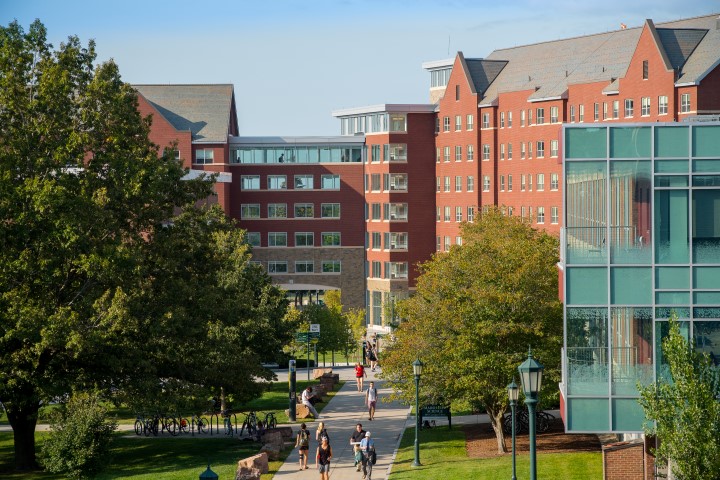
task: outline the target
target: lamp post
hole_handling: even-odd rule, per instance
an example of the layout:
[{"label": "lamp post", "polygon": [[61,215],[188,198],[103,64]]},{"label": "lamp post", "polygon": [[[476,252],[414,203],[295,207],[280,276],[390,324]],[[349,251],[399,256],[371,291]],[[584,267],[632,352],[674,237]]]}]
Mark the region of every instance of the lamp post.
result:
[{"label": "lamp post", "polygon": [[512,480],[517,480],[516,473],[516,418],[515,414],[517,402],[519,394],[519,389],[513,378],[511,383],[507,386],[509,401],[511,408],[512,445]]},{"label": "lamp post", "polygon": [[518,369],[525,398],[525,402],[528,408],[529,420],[530,465],[530,480],[536,480],[536,415],[535,410],[541,385],[544,367],[533,358],[531,350],[529,350],[527,360],[520,365]]},{"label": "lamp post", "polygon": [[412,365],[415,380],[416,398],[416,409],[415,444],[414,442],[415,458],[413,464],[414,467],[421,466],[419,458],[419,435],[420,423],[419,400],[419,383],[423,368],[423,364],[418,357]]}]

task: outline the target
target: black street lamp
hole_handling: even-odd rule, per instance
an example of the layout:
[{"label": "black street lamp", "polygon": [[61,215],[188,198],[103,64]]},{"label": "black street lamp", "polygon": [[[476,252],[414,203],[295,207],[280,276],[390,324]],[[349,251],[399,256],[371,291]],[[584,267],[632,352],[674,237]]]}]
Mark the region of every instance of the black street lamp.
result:
[{"label": "black street lamp", "polygon": [[416,415],[415,442],[414,446],[415,452],[415,458],[412,466],[421,466],[419,454],[419,436],[420,422],[419,399],[419,384],[424,364],[418,359],[412,364],[415,381],[416,397],[416,407],[415,411]]},{"label": "black street lamp", "polygon": [[513,378],[511,383],[507,386],[509,401],[511,408],[512,445],[512,475],[511,480],[517,480],[516,473],[516,417],[515,415],[517,402],[519,395],[519,389]]},{"label": "black street lamp", "polygon": [[528,358],[518,368],[525,397],[525,402],[528,408],[529,420],[530,465],[530,480],[536,480],[536,416],[535,409],[540,391],[544,366],[534,359],[529,349]]}]

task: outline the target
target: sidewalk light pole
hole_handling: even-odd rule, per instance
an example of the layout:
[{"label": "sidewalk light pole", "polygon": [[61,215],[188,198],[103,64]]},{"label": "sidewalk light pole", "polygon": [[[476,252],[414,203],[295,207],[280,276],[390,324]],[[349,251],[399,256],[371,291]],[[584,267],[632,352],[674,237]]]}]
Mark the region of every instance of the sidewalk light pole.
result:
[{"label": "sidewalk light pole", "polygon": [[530,480],[536,480],[536,415],[535,410],[541,385],[544,366],[534,359],[530,349],[527,360],[518,367],[522,386],[525,397],[525,402],[528,408],[529,420],[530,465]]},{"label": "sidewalk light pole", "polygon": [[516,410],[516,406],[519,394],[519,389],[513,378],[511,383],[507,386],[509,401],[511,408],[511,416],[512,438],[512,475],[511,480],[517,480],[516,473],[516,418],[515,414]]},{"label": "sidewalk light pole", "polygon": [[423,363],[418,359],[412,364],[415,381],[416,393],[415,418],[416,416],[415,437],[414,449],[415,451],[415,458],[412,465],[416,467],[421,466],[419,458],[419,436],[420,422],[419,399],[419,383],[423,368]]}]

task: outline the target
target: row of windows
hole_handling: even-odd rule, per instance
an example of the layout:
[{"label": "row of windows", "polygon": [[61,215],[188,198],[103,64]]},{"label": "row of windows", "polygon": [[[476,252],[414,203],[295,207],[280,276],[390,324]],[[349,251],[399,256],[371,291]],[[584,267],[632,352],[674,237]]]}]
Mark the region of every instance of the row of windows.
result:
[{"label": "row of windows", "polygon": [[[533,191],[533,174],[522,174],[520,177],[520,191],[528,191]],[[535,186],[536,191],[545,191],[545,174],[539,173],[535,175],[536,179]],[[559,174],[553,172],[550,176],[550,191],[557,191],[559,186]],[[501,192],[506,191],[506,176],[501,174],[499,178],[500,184],[499,188]],[[507,175],[507,192],[513,192],[513,175]],[[486,176],[488,183],[491,179]]]},{"label": "row of windows", "polygon": [[341,118],[341,135],[353,135],[359,133],[401,133],[407,131],[407,123],[406,114],[402,113],[374,113],[376,114],[361,115]]},{"label": "row of windows", "polygon": [[366,174],[364,178],[365,184],[365,191],[408,191],[408,173],[390,173],[378,174]]},{"label": "row of windows", "polygon": [[370,145],[370,156],[369,161],[373,163],[386,162],[407,162],[407,144],[401,143],[394,143],[392,144],[382,144]]},{"label": "row of windows", "polygon": [[463,220],[463,214],[464,208],[461,206],[454,207],[454,221],[453,218],[453,207],[449,206],[442,207],[437,207],[436,219],[437,223],[442,221],[447,222],[455,221],[456,222],[461,222],[465,220],[473,223],[475,214],[475,206],[470,206],[466,207],[467,216]]},{"label": "row of windows", "polygon": [[[388,262],[372,261],[370,264],[370,268],[368,272],[371,278],[398,279],[408,279],[408,262]],[[384,262],[384,270],[382,268]]]},{"label": "row of windows", "polygon": [[[288,218],[288,208],[286,203],[267,203],[267,218],[272,219]],[[341,203],[322,203],[320,210],[320,218],[339,219],[341,215]],[[315,218],[315,207],[313,203],[294,203],[294,218]],[[245,220],[261,218],[261,209],[260,204],[241,204],[241,219]]]},{"label": "row of windows", "polygon": [[[287,175],[266,175],[266,190],[288,190]],[[304,174],[300,175],[294,175],[294,190],[308,190],[315,189],[315,176],[311,174]],[[320,176],[320,189],[327,190],[340,190],[340,175],[334,174],[324,174]],[[261,175],[241,175],[241,190],[261,190]]]},{"label": "row of windows", "polygon": [[[288,236],[287,232],[268,232],[267,241],[268,239],[267,247],[288,247]],[[341,232],[321,232],[320,237],[321,241],[319,246],[326,247],[336,247],[341,246]],[[310,247],[314,246],[315,232],[294,232],[294,247]],[[252,246],[261,247],[261,232],[247,232],[248,243]]]},{"label": "row of windows", "polygon": [[[436,236],[436,251],[449,251],[452,244],[452,236]],[[455,245],[462,245],[462,236],[455,236]]]},{"label": "row of windows", "polygon": [[[467,176],[465,182],[463,182],[463,176],[454,176],[454,192],[463,192],[463,183],[465,183],[467,192],[474,192],[474,176]],[[451,178],[453,177],[447,176],[443,177],[437,176],[436,179],[436,192],[451,192]],[[442,184],[440,180],[444,180]]]},{"label": "row of windows", "polygon": [[[233,148],[230,152],[230,164],[267,164],[290,163],[345,163],[350,162],[357,163],[362,162],[363,154],[363,147],[359,145],[354,147],[338,146],[304,146],[282,147],[255,147]],[[196,163],[212,163],[212,150],[207,149],[204,154],[203,161],[199,161],[196,154]],[[209,162],[206,153],[210,153]]]},{"label": "row of windows", "polygon": [[375,221],[385,220],[396,221],[408,221],[408,203],[373,203],[365,205],[365,219]]},{"label": "row of windows", "polygon": [[[436,162],[439,163],[442,161],[447,162],[451,161],[451,146],[446,146],[441,148],[439,146],[436,150]],[[463,160],[463,146],[454,146],[454,155],[453,157],[456,162],[459,162]],[[474,161],[474,145],[471,144],[466,146],[466,161]]]},{"label": "row of windows", "polygon": [[[465,127],[466,131],[470,131],[474,130],[474,115],[470,114],[465,116]],[[463,123],[463,115],[456,115],[454,118],[454,125],[453,127],[456,132],[462,131]],[[442,120],[442,132],[451,132],[451,116],[444,116]],[[439,116],[436,120],[436,133],[440,133],[440,119]]]},{"label": "row of windows", "polygon": [[383,244],[385,250],[408,250],[408,232],[366,232],[366,248],[370,248],[374,250],[383,250]]},{"label": "row of windows", "polygon": [[[341,273],[341,260],[320,260],[320,271],[317,273]],[[293,273],[288,270],[288,261],[267,261],[267,270],[269,274],[280,274]],[[300,260],[294,262],[294,273],[301,273],[305,274],[310,273],[315,273],[315,266],[313,260]]]},{"label": "row of windows", "polygon": [[[448,206],[437,207],[437,211],[436,222],[453,222],[463,222],[463,206],[458,206],[454,207],[454,220],[452,215],[453,211],[453,207]],[[541,224],[545,224],[545,207],[537,207],[535,212],[537,217],[533,217],[533,207],[528,207],[522,206],[520,214],[522,218],[526,218],[531,221],[535,218],[536,223]],[[550,224],[558,224],[559,220],[559,207],[554,206],[550,208]],[[466,220],[469,222],[474,222],[474,207],[467,207],[467,216]],[[512,217],[514,211],[513,207],[502,207],[503,213]],[[445,237],[446,241],[446,252],[449,248],[447,241],[449,237]],[[440,243],[438,243],[438,252],[440,249]],[[461,245],[461,241],[455,243]],[[442,237],[436,237],[437,240]]]},{"label": "row of windows", "polygon": [[[620,118],[620,100],[616,100],[611,103],[605,102],[602,103],[602,120],[615,119]],[[668,97],[663,95],[657,97],[657,107],[656,114],[660,116],[668,114]],[[652,101],[651,97],[641,97],[641,108],[640,113],[643,118],[652,114]],[[633,99],[625,99],[623,102],[623,113],[625,118],[632,118],[635,114],[635,103]],[[691,98],[689,93],[681,94],[680,103],[680,113],[688,113],[691,111]],[[601,117],[601,110],[600,103],[593,103],[593,121],[599,121]],[[578,114],[577,121],[581,123],[585,121],[585,112],[584,105],[578,105],[577,110]],[[570,105],[570,123],[576,123],[576,106]]]}]

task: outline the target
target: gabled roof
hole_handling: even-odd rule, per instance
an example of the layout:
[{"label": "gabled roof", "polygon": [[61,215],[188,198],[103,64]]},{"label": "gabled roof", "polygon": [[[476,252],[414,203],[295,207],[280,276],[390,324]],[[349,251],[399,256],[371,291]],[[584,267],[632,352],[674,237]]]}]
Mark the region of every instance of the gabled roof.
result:
[{"label": "gabled roof", "polygon": [[467,77],[469,77],[471,89],[473,93],[478,93],[482,95],[497,77],[502,70],[506,66],[507,61],[501,61],[481,59],[465,59],[461,52],[458,52]]},{"label": "gabled roof", "polygon": [[225,143],[228,139],[234,100],[233,88],[232,84],[200,85],[132,85],[177,131],[191,131],[193,142],[212,143]]},{"label": "gabled roof", "polygon": [[657,30],[660,42],[666,53],[672,69],[680,70],[693,52],[708,32],[707,30],[701,29],[681,29],[659,28]]}]

